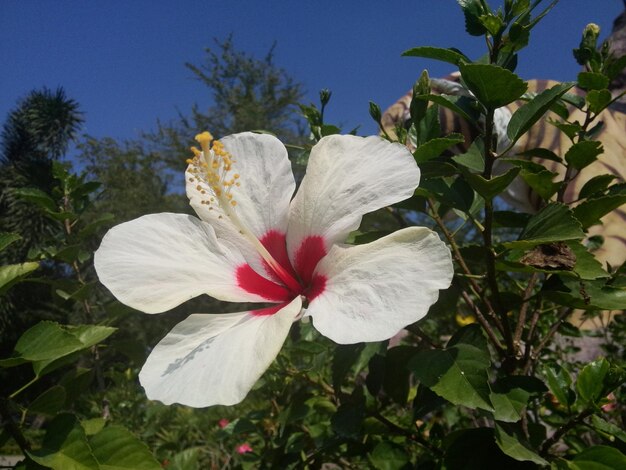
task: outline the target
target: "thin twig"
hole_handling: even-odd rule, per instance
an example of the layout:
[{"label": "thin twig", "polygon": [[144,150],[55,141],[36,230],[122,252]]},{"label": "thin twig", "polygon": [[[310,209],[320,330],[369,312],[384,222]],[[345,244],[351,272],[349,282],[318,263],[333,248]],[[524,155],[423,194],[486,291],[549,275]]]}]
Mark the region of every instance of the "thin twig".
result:
[{"label": "thin twig", "polygon": [[526,372],[530,369],[533,361],[537,360],[541,352],[556,333],[561,325],[562,321],[573,312],[571,308],[567,308],[562,310],[558,316],[556,321],[552,324],[548,332],[544,337],[536,348],[534,348],[534,352],[530,356],[523,370]]},{"label": "thin twig", "polygon": [[416,324],[412,324],[405,327],[406,330],[414,334],[426,343],[433,349],[441,349],[442,345],[437,343],[433,340]]},{"label": "thin twig", "polygon": [[487,311],[491,319],[495,322],[498,329],[503,333],[503,327],[486,295],[483,295],[483,291],[480,285],[474,279],[475,275],[471,271],[467,265],[454,238],[443,222],[441,218],[434,209],[434,201],[430,198],[427,199],[431,210],[430,214],[448,241],[452,250],[453,257],[467,276],[466,278],[478,297],[480,297],[487,308]]},{"label": "thin twig", "polygon": [[516,328],[514,335],[513,341],[516,353],[519,349],[519,347],[524,327],[532,293],[535,285],[538,278],[538,274],[536,272],[531,275],[524,293],[523,302],[520,311]]},{"label": "thin twig", "polygon": [[409,226],[409,225],[404,218],[400,212],[396,208],[388,207],[387,209],[394,218],[398,224],[401,228],[405,228]]},{"label": "thin twig", "polygon": [[470,308],[474,313],[477,319],[483,328],[486,332],[493,345],[501,356],[504,354],[505,350],[495,334],[489,323],[481,312],[466,292],[463,291],[462,294],[464,300]]}]

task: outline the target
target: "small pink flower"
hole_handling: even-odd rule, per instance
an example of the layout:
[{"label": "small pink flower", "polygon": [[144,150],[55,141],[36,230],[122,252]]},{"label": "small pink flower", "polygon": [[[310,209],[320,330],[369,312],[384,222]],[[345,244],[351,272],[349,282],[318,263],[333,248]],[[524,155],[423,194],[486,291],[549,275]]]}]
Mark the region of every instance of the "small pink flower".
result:
[{"label": "small pink flower", "polygon": [[610,400],[609,402],[602,406],[601,405],[601,409],[605,412],[609,412],[614,410],[617,406],[616,398],[615,396],[612,392],[608,395],[607,395],[606,399]]},{"label": "small pink flower", "polygon": [[218,421],[218,426],[222,429],[226,427],[229,423],[229,420],[224,418],[223,418]]},{"label": "small pink flower", "polygon": [[237,453],[241,454],[245,454],[253,451],[252,447],[247,443],[244,443],[236,448]]}]

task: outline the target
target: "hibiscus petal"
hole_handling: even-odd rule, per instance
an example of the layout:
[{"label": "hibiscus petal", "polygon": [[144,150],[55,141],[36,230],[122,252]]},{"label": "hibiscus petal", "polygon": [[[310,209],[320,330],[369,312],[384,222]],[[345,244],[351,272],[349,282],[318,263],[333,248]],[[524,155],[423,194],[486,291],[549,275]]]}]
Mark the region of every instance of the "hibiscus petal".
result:
[{"label": "hibiscus petal", "polygon": [[292,323],[299,313],[303,304],[298,297],[273,314],[268,315],[258,311],[223,314],[193,314],[176,326],[152,351],[141,371],[139,377],[148,397],[166,404],[178,403],[195,407],[204,407],[218,404],[233,405],[243,400],[252,387],[277,356],[286,338]]},{"label": "hibiscus petal", "polygon": [[246,263],[236,248],[225,241],[218,241],[210,225],[194,217],[182,214],[160,213],[141,217],[114,227],[106,234],[94,256],[95,267],[100,281],[123,303],[146,313],[159,313],[170,309],[192,298],[204,293],[221,300],[243,302],[268,300],[238,287],[236,273],[238,268]]},{"label": "hibiscus petal", "polygon": [[425,316],[430,306],[437,300],[440,290],[449,287],[453,274],[453,270],[450,251],[434,231],[420,227],[408,227],[368,244],[348,247],[334,246],[329,253],[318,265],[314,275],[326,280],[323,291],[313,299],[307,312],[312,318],[314,327],[325,336],[340,344],[347,344],[388,339],[406,326],[415,322]]},{"label": "hibiscus petal", "polygon": [[[289,255],[297,270],[300,270],[297,260],[300,248],[311,241],[315,243],[321,237],[326,253],[334,243],[344,241],[349,233],[359,227],[362,215],[411,197],[419,182],[420,172],[411,154],[407,148],[397,143],[390,143],[376,136],[366,138],[347,135],[334,135],[322,138],[312,149],[305,176],[291,205],[287,241]],[[311,260],[307,258],[305,262],[310,264]]]},{"label": "hibiscus petal", "polygon": [[[289,204],[295,188],[295,182],[286,148],[277,138],[270,135],[246,132],[228,136],[221,140],[225,149],[235,161],[232,166],[231,175],[238,174],[238,186],[232,186],[230,190],[236,205],[233,209],[237,216],[261,242],[270,232],[286,235]],[[227,239],[236,245],[249,263],[260,273],[265,273],[260,257],[249,241],[241,235],[240,230],[216,203],[207,204],[212,196],[215,200],[213,189],[190,172],[189,167],[186,174],[186,192],[192,206],[200,218],[213,226],[218,237]]]}]

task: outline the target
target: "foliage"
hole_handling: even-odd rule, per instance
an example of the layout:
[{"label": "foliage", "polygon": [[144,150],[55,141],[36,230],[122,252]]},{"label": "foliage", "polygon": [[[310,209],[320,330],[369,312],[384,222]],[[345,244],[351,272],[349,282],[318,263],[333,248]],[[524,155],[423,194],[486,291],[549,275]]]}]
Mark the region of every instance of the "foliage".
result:
[{"label": "foliage", "polygon": [[[230,468],[465,468],[620,468],[625,465],[626,439],[624,417],[626,320],[619,314],[603,331],[585,332],[572,323],[572,315],[601,316],[602,309],[623,310],[626,305],[626,266],[602,266],[592,254],[600,239],[588,237],[590,227],[626,200],[625,188],[611,175],[595,175],[571,203],[564,196],[574,176],[602,157],[595,130],[602,113],[616,98],[607,87],[625,63],[597,45],[597,31],[588,27],[574,56],[585,68],[577,78],[582,100],[569,93],[576,84],[564,83],[526,100],[513,115],[506,131],[512,145],[503,149],[496,146],[494,123],[496,108],[519,100],[527,86],[515,73],[518,52],[526,47],[533,28],[554,3],[537,13],[541,0],[506,0],[496,12],[483,0],[459,0],[469,34],[485,38],[488,55],[474,62],[459,50],[417,46],[404,54],[456,64],[472,96],[457,97],[431,94],[427,72],[415,83],[409,129],[398,129],[396,141],[412,144],[423,178],[411,199],[367,216],[349,243],[368,243],[399,227],[419,223],[435,225],[451,248],[456,265],[455,279],[424,319],[384,342],[338,345],[319,335],[306,320],[294,324],[284,349],[242,404],[197,410],[147,401],[136,378],[149,350],[176,320],[192,312],[226,311],[214,302],[200,298],[158,320],[146,321],[99,288],[92,271],[92,255],[104,227],[149,212],[182,209],[182,197],[169,179],[192,135],[207,126],[223,134],[238,130],[267,129],[299,145],[293,162],[304,161],[314,141],[342,130],[323,119],[331,94],[326,89],[320,93],[320,105],[300,105],[300,111],[310,126],[312,141],[302,141],[288,109],[302,92],[271,60],[258,61],[234,50],[230,39],[217,45],[221,52],[208,51],[207,67],[189,67],[215,94],[215,108],[205,115],[195,108],[188,120],[158,128],[154,144],[87,139],[82,145],[82,160],[93,183],[59,163],[54,137],[34,139],[49,146],[50,175],[46,187],[27,177],[14,196],[50,225],[28,251],[28,221],[0,235],[0,250],[23,254],[0,267],[0,299],[25,286],[42,285],[50,292],[48,308],[62,313],[63,320],[40,322],[20,334],[0,359],[2,433],[0,447],[25,453],[25,460],[16,468],[158,468],[179,469]],[[572,142],[561,154],[536,151],[561,163],[563,180],[514,151],[514,144],[551,109],[562,117],[552,124]],[[459,134],[441,135],[437,105],[461,114],[478,133],[467,153],[451,157],[445,152],[462,141]],[[504,209],[498,199],[521,177],[543,201],[536,213],[522,213]],[[602,345],[604,356],[583,350],[593,341]],[[380,124],[380,108],[371,102],[370,114]],[[502,159],[510,166],[500,174],[495,169]]]}]

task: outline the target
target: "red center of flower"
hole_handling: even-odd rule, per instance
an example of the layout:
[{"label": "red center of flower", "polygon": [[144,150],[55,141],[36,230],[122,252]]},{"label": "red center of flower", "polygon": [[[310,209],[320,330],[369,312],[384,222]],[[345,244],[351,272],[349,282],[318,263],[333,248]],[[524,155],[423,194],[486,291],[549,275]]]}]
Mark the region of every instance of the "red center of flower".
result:
[{"label": "red center of flower", "polygon": [[[323,238],[319,236],[309,236],[304,239],[295,253],[293,266],[288,255],[286,245],[286,235],[275,230],[271,230],[259,240],[279,266],[275,268],[264,261],[264,266],[267,278],[254,271],[250,265],[246,264],[239,266],[236,271],[237,283],[245,291],[258,295],[271,302],[289,302],[297,296],[302,294],[310,302],[324,291],[326,280],[324,276],[314,273],[317,263],[327,254]],[[257,311],[260,315],[272,315],[282,307],[271,307]]]}]

